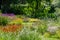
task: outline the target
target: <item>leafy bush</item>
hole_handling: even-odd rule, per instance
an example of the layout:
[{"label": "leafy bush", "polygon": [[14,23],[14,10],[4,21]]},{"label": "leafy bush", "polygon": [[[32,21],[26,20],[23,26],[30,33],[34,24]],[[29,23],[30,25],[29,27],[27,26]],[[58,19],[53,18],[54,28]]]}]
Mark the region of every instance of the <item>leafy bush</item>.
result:
[{"label": "leafy bush", "polygon": [[24,7],[21,7],[20,4],[10,4],[10,10],[7,12],[17,14],[23,14],[23,11],[22,11]]},{"label": "leafy bush", "polygon": [[0,16],[0,25],[4,25],[8,24],[9,20],[9,18],[2,16]]},{"label": "leafy bush", "polygon": [[[54,9],[52,9],[52,6],[51,6],[52,4],[51,3],[52,2],[51,0],[48,1],[46,0],[46,1],[43,1],[42,0],[40,1],[40,0],[27,0],[28,3],[28,6],[27,7],[23,8],[23,11],[26,16],[33,17],[33,18],[49,18],[49,16],[50,16],[50,18],[54,18],[55,16],[54,15],[56,15],[54,14],[55,11],[51,11],[51,10],[55,10],[55,8],[53,7]],[[52,12],[50,13],[50,11]],[[48,4],[48,3],[50,3]],[[50,4],[50,5],[49,5]],[[50,15],[51,14],[51,15]]]},{"label": "leafy bush", "polygon": [[23,11],[26,16],[31,17],[33,10],[31,7],[26,7],[26,9],[25,7]]}]

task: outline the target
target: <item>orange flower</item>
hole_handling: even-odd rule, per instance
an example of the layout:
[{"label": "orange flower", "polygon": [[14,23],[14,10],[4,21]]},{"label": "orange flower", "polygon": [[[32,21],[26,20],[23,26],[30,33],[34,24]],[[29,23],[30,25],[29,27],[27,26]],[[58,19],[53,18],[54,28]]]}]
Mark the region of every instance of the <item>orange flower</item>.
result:
[{"label": "orange flower", "polygon": [[5,27],[0,28],[3,30],[1,31],[8,32],[13,32],[17,31],[23,27],[20,25],[9,25]]}]

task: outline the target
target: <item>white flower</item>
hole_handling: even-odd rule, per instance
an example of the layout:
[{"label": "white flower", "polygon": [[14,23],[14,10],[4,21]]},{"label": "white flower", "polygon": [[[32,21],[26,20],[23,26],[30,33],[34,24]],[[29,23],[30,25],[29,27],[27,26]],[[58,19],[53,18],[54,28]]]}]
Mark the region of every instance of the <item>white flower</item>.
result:
[{"label": "white flower", "polygon": [[47,28],[47,32],[48,31],[52,33],[57,31],[58,29],[58,27],[56,26],[50,26]]}]

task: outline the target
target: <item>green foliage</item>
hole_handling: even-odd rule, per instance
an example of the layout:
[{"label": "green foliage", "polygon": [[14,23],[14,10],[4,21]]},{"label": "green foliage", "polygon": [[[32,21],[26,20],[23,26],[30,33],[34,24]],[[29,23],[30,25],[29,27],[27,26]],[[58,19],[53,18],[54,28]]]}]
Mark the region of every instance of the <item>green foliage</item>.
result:
[{"label": "green foliage", "polygon": [[[2,6],[2,12],[12,13],[25,15],[29,17],[38,18],[54,18],[55,16],[54,17],[55,13],[54,15],[55,9],[55,5],[52,3],[54,0],[25,0],[26,3],[27,4],[29,5],[25,6],[24,7],[25,4],[22,5],[24,6],[21,5],[20,5],[22,1],[20,0],[13,0],[9,1],[9,0],[8,1],[6,0],[7,4],[6,2],[6,6],[4,3],[5,1],[3,1],[3,6],[2,4],[3,8]],[[52,6],[53,4],[54,6]],[[24,0],[23,0],[23,1],[24,1]]]},{"label": "green foliage", "polygon": [[42,1],[43,0],[27,0],[28,4],[29,4],[27,8],[26,6],[23,11],[25,14],[26,15],[30,17],[39,18],[49,18],[49,15],[51,16],[53,16],[53,17],[50,18],[56,17],[54,16],[53,15],[56,15],[55,14],[51,15],[49,14],[49,10],[50,11],[55,9],[51,9],[51,4],[52,6],[51,2],[52,4],[52,0],[48,0],[50,1],[46,0]]},{"label": "green foliage", "polygon": [[31,17],[33,10],[31,7],[27,7],[26,9],[25,7],[23,11],[25,15]]},{"label": "green foliage", "polygon": [[8,24],[9,20],[8,18],[1,16],[0,17],[0,25],[4,25]]},{"label": "green foliage", "polygon": [[23,14],[23,11],[22,11],[24,7],[21,7],[20,4],[11,4],[10,7],[10,11],[9,12],[16,14]]},{"label": "green foliage", "polygon": [[47,27],[46,23],[42,23],[38,26],[38,30],[37,31],[43,34],[47,31]]},{"label": "green foliage", "polygon": [[[49,32],[46,31],[47,30],[47,24],[46,21],[43,20],[41,20],[41,22],[40,21],[38,26],[36,26],[36,24],[33,27],[36,27],[35,30],[31,30],[31,28],[30,29],[26,27],[27,24],[25,24],[25,26],[23,27],[23,29],[18,31],[18,32],[4,32],[0,30],[0,40],[60,40],[60,29],[56,31],[56,33],[52,34],[49,33]],[[53,22],[52,22],[52,25],[53,25]],[[30,27],[30,25],[27,26]],[[43,34],[41,34],[42,32]],[[16,21],[17,22],[16,20],[14,22]],[[29,22],[28,23],[29,24]],[[19,21],[20,21],[20,20]],[[33,21],[33,20],[32,20]],[[12,21],[13,22],[13,21]],[[50,22],[51,23],[51,22]],[[55,23],[55,22],[54,22]],[[57,23],[56,24],[57,24]],[[54,24],[55,25],[55,24]],[[37,29],[38,28],[38,29]]]},{"label": "green foliage", "polygon": [[1,9],[0,12],[1,14]]},{"label": "green foliage", "polygon": [[[6,0],[6,1],[3,0],[2,2],[2,5],[3,7],[1,9],[3,13],[11,13],[12,10],[12,13],[18,13],[19,14],[18,12],[20,11],[19,5],[17,9],[16,5],[13,5],[13,4],[18,4],[20,1],[19,0]],[[12,4],[13,5],[12,7],[14,7],[14,8],[11,8],[10,5]],[[19,8],[19,9],[18,8]],[[17,10],[18,9],[18,10]]]}]

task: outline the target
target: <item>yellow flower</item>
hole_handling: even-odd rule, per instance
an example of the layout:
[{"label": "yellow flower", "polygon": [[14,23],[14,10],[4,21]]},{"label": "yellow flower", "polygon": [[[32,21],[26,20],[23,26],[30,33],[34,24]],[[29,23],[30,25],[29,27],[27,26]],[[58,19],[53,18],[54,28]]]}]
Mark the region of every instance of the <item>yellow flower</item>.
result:
[{"label": "yellow flower", "polygon": [[30,17],[29,22],[33,22],[40,21],[40,20],[32,18],[31,19]]},{"label": "yellow flower", "polygon": [[8,24],[20,24],[24,21],[22,19],[18,18],[18,19],[12,21]]}]

